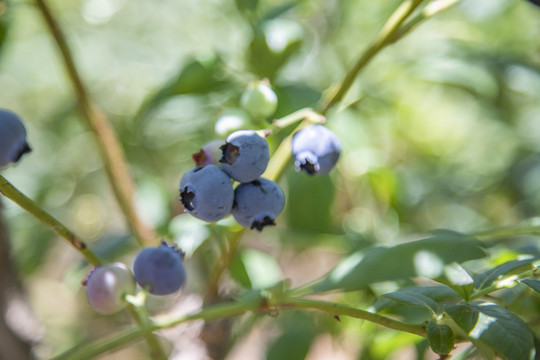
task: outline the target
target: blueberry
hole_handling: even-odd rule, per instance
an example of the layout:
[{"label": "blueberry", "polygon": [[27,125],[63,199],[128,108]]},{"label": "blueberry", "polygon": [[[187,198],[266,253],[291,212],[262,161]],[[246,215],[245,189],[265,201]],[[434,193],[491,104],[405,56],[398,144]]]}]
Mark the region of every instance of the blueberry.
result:
[{"label": "blueberry", "polygon": [[107,315],[115,313],[121,310],[125,307],[124,296],[135,292],[136,285],[132,274],[128,268],[122,263],[115,263],[107,265],[95,267],[89,275],[83,284],[86,286],[86,293],[89,304],[96,312]]},{"label": "blueberry", "polygon": [[277,96],[267,82],[263,81],[259,81],[249,84],[241,97],[240,104],[250,115],[256,118],[265,118],[270,116],[277,110]]},{"label": "blueberry", "polygon": [[528,0],[529,2],[537,6],[540,6],[540,0]]},{"label": "blueberry", "polygon": [[3,167],[9,164],[18,162],[22,155],[31,151],[31,149],[26,140],[26,130],[24,125],[18,115],[6,109],[0,109],[0,167]]},{"label": "blueberry", "polygon": [[220,148],[224,143],[224,140],[213,140],[208,142],[202,147],[200,151],[192,155],[192,157],[196,165],[197,166],[201,166],[213,164],[214,165],[220,165],[219,161],[221,157],[222,152]]},{"label": "blueberry", "polygon": [[267,141],[252,130],[240,130],[232,133],[228,136],[225,145],[221,146],[222,156],[220,160],[223,168],[231,178],[239,182],[244,183],[250,182],[256,179],[263,174],[268,164],[270,156],[269,147]]},{"label": "blueberry", "polygon": [[200,219],[211,222],[220,220],[228,214],[231,210],[234,198],[234,192],[231,179],[222,169],[215,165],[197,166],[189,171],[182,177],[180,184],[180,200],[186,210],[194,216]]},{"label": "blueberry", "polygon": [[148,290],[149,293],[156,295],[166,295],[171,294],[179,290],[185,283],[186,279],[186,275],[183,263],[183,254],[174,246],[169,246],[163,241],[159,247],[148,247],[141,250],[137,255],[134,262],[133,269],[136,282],[142,287]]},{"label": "blueberry", "polygon": [[271,225],[275,225],[275,218],[280,214],[283,209],[285,201],[284,195],[280,187],[273,181],[263,178],[259,178],[251,182],[238,185],[235,190],[235,202],[232,210],[232,214],[237,222],[244,227],[261,231],[266,226]]},{"label": "blueberry", "polygon": [[316,124],[307,126],[296,133],[293,138],[292,145],[292,155],[295,161],[296,170],[300,171],[302,170],[310,174],[327,174],[336,164],[340,154],[341,149],[341,145],[339,140],[335,134],[323,125]]}]

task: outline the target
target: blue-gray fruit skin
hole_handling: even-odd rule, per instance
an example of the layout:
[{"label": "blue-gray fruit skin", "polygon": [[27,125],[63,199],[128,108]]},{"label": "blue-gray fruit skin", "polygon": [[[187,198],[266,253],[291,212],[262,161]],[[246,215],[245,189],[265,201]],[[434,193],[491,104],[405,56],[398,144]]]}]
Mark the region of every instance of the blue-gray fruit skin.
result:
[{"label": "blue-gray fruit skin", "polygon": [[166,242],[162,242],[160,246],[156,247],[148,247],[141,250],[136,256],[133,267],[134,276],[137,283],[143,288],[147,289],[149,293],[156,295],[168,295],[176,292],[182,288],[186,281],[186,274],[183,262],[183,254],[174,246],[168,246]]},{"label": "blue-gray fruit skin", "polygon": [[124,298],[125,295],[135,293],[136,286],[134,278],[130,270],[123,263],[114,263],[109,265],[99,266],[94,268],[85,281],[87,299],[90,306],[98,313],[105,315],[113,314],[123,309],[126,305]]},{"label": "blue-gray fruit skin", "polygon": [[232,179],[242,183],[247,183],[256,179],[262,175],[268,164],[270,157],[269,147],[267,141],[253,130],[240,130],[232,133],[227,137],[225,145],[221,146],[222,154],[220,161],[223,168]]},{"label": "blue-gray fruit skin", "polygon": [[261,230],[266,226],[271,225],[275,225],[275,219],[282,212],[285,202],[285,197],[279,185],[272,181],[264,178],[259,178],[251,182],[238,185],[235,190],[235,202],[232,211],[232,215],[239,224],[247,228]]},{"label": "blue-gray fruit skin", "polygon": [[19,116],[11,111],[4,109],[0,109],[0,168],[12,163],[18,162],[22,155],[31,151],[26,139],[26,130],[24,125]]},{"label": "blue-gray fruit skin", "polygon": [[295,161],[295,166],[298,171],[304,171],[311,175],[316,174],[326,174],[330,172],[337,162],[341,151],[341,145],[339,140],[334,133],[323,125],[316,124],[307,126],[296,133],[293,138],[292,145],[292,155]]},{"label": "blue-gray fruit skin", "polygon": [[180,182],[180,200],[186,210],[191,214],[199,219],[211,222],[217,221],[225,217],[230,211],[232,207],[234,198],[234,192],[232,182],[228,175],[222,169],[215,165],[211,164],[210,165],[200,166],[191,169],[183,176]]}]

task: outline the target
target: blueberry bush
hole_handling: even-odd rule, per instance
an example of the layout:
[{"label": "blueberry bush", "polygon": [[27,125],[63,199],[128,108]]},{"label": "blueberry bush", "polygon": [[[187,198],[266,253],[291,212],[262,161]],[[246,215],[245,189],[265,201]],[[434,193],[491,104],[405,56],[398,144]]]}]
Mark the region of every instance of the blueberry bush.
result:
[{"label": "blueberry bush", "polygon": [[0,353],[0,359],[374,359],[534,359],[540,356],[540,282],[537,269],[540,265],[540,9],[536,0],[485,0],[291,1],[139,0],[0,0]]}]

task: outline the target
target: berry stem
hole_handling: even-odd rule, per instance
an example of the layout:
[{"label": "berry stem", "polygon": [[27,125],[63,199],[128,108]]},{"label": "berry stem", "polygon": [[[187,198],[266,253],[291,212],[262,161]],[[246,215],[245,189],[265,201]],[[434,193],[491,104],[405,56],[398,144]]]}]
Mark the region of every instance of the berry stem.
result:
[{"label": "berry stem", "polygon": [[347,74],[335,92],[330,90],[327,97],[323,97],[319,108],[321,114],[325,115],[335,104],[341,101],[352,85],[358,74],[370,61],[370,60],[384,48],[394,42],[400,27],[405,21],[424,0],[406,0],[399,6],[389,18],[382,28],[372,44],[364,51],[351,70]]},{"label": "berry stem", "polygon": [[420,23],[425,20],[441,12],[446,10],[456,4],[462,0],[439,0],[430,2],[422,11],[405,23],[398,31],[393,38],[392,43],[400,39],[408,33]]},{"label": "berry stem", "polygon": [[102,264],[101,260],[94,254],[80,238],[55,218],[48,213],[32,200],[25,195],[12,185],[7,179],[0,175],[0,193],[17,204],[22,208],[35,217],[50,228],[60,236],[69,242],[76,250],[80,252],[85,259],[91,264],[96,266]]},{"label": "berry stem", "polygon": [[79,74],[63,32],[58,22],[44,0],[35,0],[36,4],[42,15],[58,47],[76,95],[80,112],[97,139],[98,145],[111,186],[129,227],[140,245],[149,245],[153,243],[155,238],[154,231],[141,222],[136,213],[133,200],[135,187],[134,182],[129,172],[122,147],[109,120],[102,110],[93,104]]},{"label": "berry stem", "polygon": [[238,247],[240,240],[245,230],[244,228],[234,233],[230,233],[231,237],[228,241],[227,249],[223,249],[221,256],[216,265],[215,270],[211,274],[209,278],[208,283],[205,294],[205,302],[211,302],[218,298],[218,287],[219,281],[223,273],[230,265]]},{"label": "berry stem", "polygon": [[[152,327],[152,323],[144,304],[141,306],[135,306],[129,303],[127,308],[131,316],[136,322],[140,329],[149,329]],[[168,357],[163,348],[160,344],[157,337],[151,332],[143,332],[143,335],[149,348],[149,351],[152,359],[159,360],[166,360]]]},{"label": "berry stem", "polygon": [[516,285],[523,279],[534,277],[539,275],[537,272],[540,265],[538,264],[536,265],[531,265],[531,268],[518,274],[509,275],[512,281],[506,281],[506,276],[500,279],[489,286],[482,289],[476,291],[471,294],[469,301],[473,301],[481,298],[497,290],[504,288],[510,288]]},{"label": "berry stem", "polygon": [[325,123],[325,117],[317,113],[311,108],[304,108],[299,110],[285,116],[281,118],[277,119],[272,122],[272,127],[279,129],[282,129],[297,122],[305,119],[310,121],[312,123]]}]

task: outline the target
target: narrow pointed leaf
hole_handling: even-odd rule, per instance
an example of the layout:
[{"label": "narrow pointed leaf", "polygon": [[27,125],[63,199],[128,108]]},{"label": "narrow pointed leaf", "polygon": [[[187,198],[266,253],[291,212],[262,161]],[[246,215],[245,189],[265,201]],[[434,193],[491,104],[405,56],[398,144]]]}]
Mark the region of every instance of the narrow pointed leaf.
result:
[{"label": "narrow pointed leaf", "polygon": [[429,297],[419,293],[396,291],[397,292],[390,293],[383,295],[385,297],[395,301],[404,305],[424,307],[431,311],[434,314],[439,314],[441,310],[439,304],[434,300]]},{"label": "narrow pointed leaf", "polygon": [[[417,286],[407,287],[396,291],[390,294],[397,294],[395,293],[406,294],[420,295],[430,299],[436,303],[446,300],[455,299],[453,300],[459,299],[459,295],[455,291],[449,287],[444,285],[437,285],[435,286]],[[394,307],[398,302],[390,297],[384,296],[375,302],[372,306],[373,310],[377,312]]]},{"label": "narrow pointed leaf", "polygon": [[528,286],[536,292],[540,293],[540,280],[530,279],[524,279],[520,281]]},{"label": "narrow pointed leaf", "polygon": [[490,286],[494,283],[501,280],[505,277],[528,270],[534,269],[533,263],[539,259],[532,258],[531,259],[521,260],[516,260],[510,261],[495,267],[475,276],[475,288],[479,290],[486,288]]},{"label": "narrow pointed leaf", "polygon": [[345,259],[314,287],[314,292],[321,292],[339,289],[349,291],[365,289],[368,285],[378,282],[399,280],[413,277],[422,276],[434,279],[440,277],[444,270],[445,265],[455,262],[459,263],[465,261],[484,257],[486,254],[480,242],[471,237],[445,234],[386,248],[378,247],[354,253]]}]

